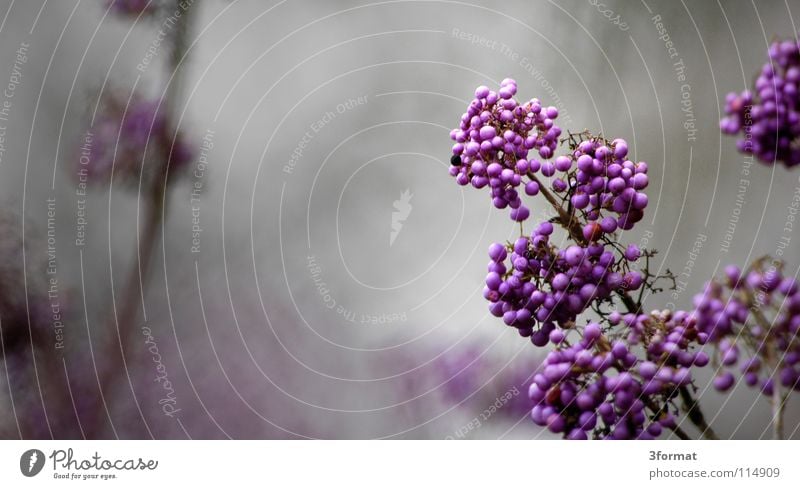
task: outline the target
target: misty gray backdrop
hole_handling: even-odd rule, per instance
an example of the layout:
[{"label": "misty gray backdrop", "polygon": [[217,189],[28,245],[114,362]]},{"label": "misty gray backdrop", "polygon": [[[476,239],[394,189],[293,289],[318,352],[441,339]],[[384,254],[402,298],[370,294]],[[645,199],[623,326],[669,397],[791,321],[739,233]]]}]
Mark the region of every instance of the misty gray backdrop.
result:
[{"label": "misty gray backdrop", "polygon": [[[145,323],[152,329],[177,392],[181,424],[161,413],[151,359],[141,344],[128,363],[130,381],[119,384],[111,409],[120,437],[448,437],[476,415],[443,400],[435,378],[435,359],[457,345],[480,344],[484,355],[537,367],[541,353],[490,315],[481,294],[489,243],[513,237],[517,230],[504,211],[493,210],[487,192],[459,188],[447,174],[451,128],[456,125],[476,86],[515,77],[521,98],[537,97],[560,109],[560,127],[626,138],[636,159],[650,163],[650,203],[644,221],[622,239],[660,250],[654,267],[687,273],[675,299],[667,293],[647,299],[647,308],[690,308],[692,295],[727,263],[745,264],[758,256],[775,253],[782,236],[790,241],[784,257],[792,274],[800,267],[799,235],[783,228],[800,173],[755,164],[751,167],[717,128],[726,92],[743,90],[760,67],[773,37],[795,37],[798,2],[546,1],[318,1],[197,1],[179,122],[199,153],[204,136],[214,141],[203,177],[187,175],[170,190],[169,210],[147,290]],[[107,17],[101,1],[0,2],[0,80],[5,87],[19,44],[29,42],[29,55],[16,93],[0,170],[3,205],[25,215],[26,233],[45,233],[47,197],[56,198],[59,277],[75,308],[68,322],[66,342],[77,346],[108,333],[112,282],[116,296],[135,250],[136,190],[122,187],[91,188],[88,199],[87,245],[80,250],[74,245],[76,218],[74,159],[86,125],[86,113],[104,87],[138,88],[157,97],[166,82],[163,51],[145,70],[136,70],[156,36],[160,22]],[[723,437],[758,438],[769,425],[768,402],[741,385],[728,400],[709,389],[701,403]],[[526,419],[492,423],[470,432],[470,438],[550,437]],[[191,187],[201,180],[199,252],[193,252]],[[411,207],[393,239],[392,214],[401,199]],[[796,398],[788,405],[787,431],[795,430],[800,420]],[[528,201],[537,220],[548,210],[541,200]],[[654,23],[659,15],[675,51]],[[92,371],[75,371],[91,384]],[[741,180],[747,187],[736,207]]]}]

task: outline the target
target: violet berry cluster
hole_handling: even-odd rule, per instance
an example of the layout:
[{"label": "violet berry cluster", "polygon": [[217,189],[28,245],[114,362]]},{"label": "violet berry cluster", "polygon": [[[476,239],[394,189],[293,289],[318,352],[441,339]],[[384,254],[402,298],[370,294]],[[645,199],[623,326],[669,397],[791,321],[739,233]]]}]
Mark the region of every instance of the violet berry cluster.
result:
[{"label": "violet berry cluster", "polygon": [[782,275],[780,262],[764,259],[760,259],[744,272],[732,265],[725,268],[725,280],[708,282],[703,292],[694,297],[696,328],[705,335],[715,354],[714,359],[718,374],[713,382],[716,389],[726,391],[735,385],[740,376],[746,385],[758,388],[764,394],[771,397],[778,394],[782,397],[791,390],[800,391],[800,288],[795,278]]},{"label": "violet berry cluster", "polygon": [[[475,96],[462,116],[459,127],[451,132],[451,138],[455,141],[452,152],[450,173],[460,185],[471,185],[476,188],[490,187],[493,204],[500,210],[510,206],[512,220],[523,221],[530,216],[529,209],[523,205],[518,190],[521,184],[528,181],[527,176],[540,170],[542,164],[539,159],[548,159],[554,154],[561,131],[554,123],[559,111],[554,107],[543,107],[540,101],[535,98],[520,104],[514,97],[517,91],[516,81],[506,78],[496,92],[485,86],[477,87]],[[525,188],[530,193],[534,191],[527,182]]]},{"label": "violet berry cluster", "polygon": [[483,86],[478,87],[458,129],[450,132],[454,141],[451,172],[459,184],[481,188],[491,186],[494,205],[499,208],[511,207],[511,220],[524,222],[530,214],[517,189],[523,185],[528,196],[544,195],[557,211],[556,221],[566,228],[573,244],[560,249],[549,240],[555,229],[551,221],[540,222],[529,236],[524,233],[513,243],[493,243],[489,249],[490,260],[483,296],[490,302],[490,311],[539,347],[551,342],[558,344],[565,334],[560,329],[566,327],[588,308],[606,301],[616,292],[626,293],[636,291],[644,285],[644,276],[633,267],[643,252],[635,245],[622,246],[617,240],[616,231],[631,229],[642,217],[648,200],[643,191],[648,186],[647,163],[628,160],[628,145],[622,138],[611,141],[585,133],[568,135],[569,152],[548,162],[555,154],[561,129],[553,123],[559,112],[553,107],[544,109],[536,98],[521,105],[513,99],[518,89],[515,80],[505,79],[496,93]]},{"label": "violet berry cluster", "polygon": [[755,82],[753,91],[746,90],[739,94],[729,93],[726,99],[725,110],[726,116],[720,122],[721,132],[732,135],[741,134],[741,138],[736,143],[740,152],[753,155],[765,164],[780,162],[789,167],[800,164],[800,94],[798,90],[800,83],[800,43],[794,40],[772,42],[768,51],[769,60],[763,67]]},{"label": "violet berry cluster", "polygon": [[[656,291],[655,281],[672,275],[656,276],[647,271],[647,263],[654,252],[620,242],[621,234],[642,220],[647,203],[648,164],[631,160],[625,139],[609,140],[586,132],[570,133],[560,141],[561,129],[553,124],[558,112],[553,108],[544,109],[536,98],[521,106],[513,98],[518,88],[513,80],[505,79],[497,92],[479,86],[458,128],[450,134],[454,140],[451,174],[459,184],[491,188],[494,207],[511,209],[511,219],[520,222],[520,237],[512,242],[491,244],[484,296],[491,312],[539,347],[554,345],[543,366],[534,376],[529,392],[533,421],[566,438],[654,438],[666,428],[685,438],[685,433],[676,423],[676,416],[691,399],[692,380],[691,367],[708,365],[709,356],[697,347],[703,343],[689,313],[665,311],[642,315],[641,301],[645,290]],[[555,210],[552,218],[536,224],[530,235],[523,230],[530,211],[522,202],[521,186],[527,196],[541,198]],[[580,317],[587,312],[597,318],[589,322]],[[560,144],[566,151],[558,155]],[[694,417],[702,425],[702,415]],[[621,305],[626,313],[616,312]]]},{"label": "violet berry cluster", "polygon": [[613,249],[598,242],[587,244],[574,244],[560,250],[549,242],[554,229],[553,224],[546,221],[538,225],[530,237],[521,235],[512,245],[492,244],[489,249],[490,259],[484,296],[490,303],[489,309],[494,316],[501,317],[507,325],[516,327],[522,336],[530,337],[534,345],[544,346],[550,341],[558,345],[564,338],[563,330],[593,303],[610,298],[613,291],[620,289],[630,291],[639,289],[643,282],[642,274],[630,268],[632,263],[639,259],[641,252],[635,245],[631,245],[618,257]]},{"label": "violet berry cluster", "polygon": [[644,161],[636,163],[627,159],[628,153],[628,144],[624,139],[616,139],[611,142],[605,141],[601,138],[593,137],[580,142],[570,155],[556,158],[554,164],[546,163],[542,169],[544,175],[550,177],[557,171],[566,172],[563,176],[555,178],[552,182],[553,190],[559,194],[568,194],[572,208],[578,211],[582,220],[586,222],[582,231],[586,241],[595,241],[603,234],[612,233],[618,229],[629,230],[643,218],[648,199],[643,190],[648,186],[647,165]]},{"label": "violet berry cluster", "polygon": [[[506,78],[497,92],[479,86],[458,128],[452,131],[453,146],[450,173],[460,185],[490,188],[495,208],[511,208],[510,218],[520,223],[520,236],[512,242],[491,244],[484,292],[490,312],[539,347],[553,345],[529,389],[533,422],[567,438],[646,439],[660,436],[665,429],[682,439],[690,437],[680,424],[688,420],[705,438],[717,438],[698,405],[692,369],[710,366],[718,372],[711,385],[723,392],[735,386],[739,373],[744,382],[770,397],[773,411],[773,436],[782,438],[782,414],[789,392],[800,390],[800,287],[794,278],[783,276],[781,261],[760,259],[744,272],[728,266],[725,281],[711,281],[694,300],[694,310],[642,313],[643,292],[659,292],[658,280],[676,280],[672,273],[651,274],[648,260],[655,252],[619,242],[621,235],[642,220],[647,206],[648,165],[631,159],[625,139],[608,140],[584,131],[559,139],[562,131],[554,123],[559,111],[543,107],[537,98],[520,105],[515,99],[517,83]],[[755,83],[755,93],[729,94],[721,127],[724,133],[745,135],[738,142],[738,149],[770,164],[780,161],[788,167],[800,164],[800,44],[794,40],[772,43],[768,60]],[[526,234],[523,226],[531,213],[523,203],[520,186],[527,196],[541,196],[555,213]],[[558,156],[559,143],[568,150]],[[565,235],[552,239],[558,228]]]},{"label": "violet berry cluster", "polygon": [[535,423],[570,439],[654,439],[666,429],[675,430],[681,389],[692,385],[691,367],[708,365],[709,356],[696,348],[697,333],[688,314],[655,311],[649,315],[612,313],[608,319],[612,327],[604,331],[599,323],[588,323],[580,333],[580,340],[573,345],[560,347],[546,356],[544,368],[535,375],[529,390],[529,397],[534,403],[532,418]]}]

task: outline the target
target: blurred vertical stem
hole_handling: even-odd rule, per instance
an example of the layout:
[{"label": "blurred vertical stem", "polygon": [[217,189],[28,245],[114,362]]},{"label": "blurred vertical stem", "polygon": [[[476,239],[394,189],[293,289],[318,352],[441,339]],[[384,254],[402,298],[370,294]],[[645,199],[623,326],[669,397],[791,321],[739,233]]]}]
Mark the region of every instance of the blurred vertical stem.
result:
[{"label": "blurred vertical stem", "polygon": [[[172,148],[171,141],[158,141],[151,154],[145,156],[143,172],[150,163],[155,169],[152,175],[143,174],[140,180],[140,194],[144,209],[144,219],[141,232],[138,236],[136,249],[123,291],[120,306],[115,314],[116,334],[111,336],[106,351],[111,354],[109,363],[100,375],[96,422],[87,435],[90,438],[97,438],[106,426],[106,419],[110,419],[110,414],[102,415],[104,399],[126,365],[125,352],[139,315],[140,309],[144,309],[145,287],[154,250],[166,212],[166,204],[169,164]],[[180,0],[175,0],[173,13],[180,12],[173,26],[174,32],[167,69],[170,78],[161,102],[164,109],[167,134],[176,134],[174,123],[180,104],[180,92],[193,6],[183,9],[180,5]],[[141,179],[148,179],[142,187]]]}]

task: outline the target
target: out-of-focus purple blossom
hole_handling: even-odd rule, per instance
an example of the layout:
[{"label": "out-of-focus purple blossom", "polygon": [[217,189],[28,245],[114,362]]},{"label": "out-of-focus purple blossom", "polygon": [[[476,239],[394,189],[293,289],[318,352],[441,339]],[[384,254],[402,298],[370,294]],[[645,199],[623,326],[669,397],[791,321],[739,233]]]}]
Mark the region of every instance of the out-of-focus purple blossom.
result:
[{"label": "out-of-focus purple blossom", "polygon": [[[38,242],[33,235],[28,237],[29,250],[27,255],[28,265],[27,275],[23,276],[23,246],[20,233],[21,227],[19,220],[15,216],[0,210],[0,286],[0,318],[2,318],[2,340],[6,355],[13,355],[18,351],[30,348],[31,333],[36,344],[44,333],[48,307],[44,277],[44,251],[40,249],[40,253],[31,253],[30,244]],[[22,285],[27,283],[27,289]]]},{"label": "out-of-focus purple blossom", "polygon": [[518,419],[528,413],[532,406],[526,395],[532,364],[517,360],[505,365],[506,361],[491,356],[476,345],[470,345],[460,348],[456,348],[445,353],[434,362],[436,385],[441,384],[439,391],[445,403],[449,405],[459,404],[463,409],[479,412],[489,409],[490,413]]},{"label": "out-of-focus purple blossom", "polygon": [[[54,314],[53,303],[48,297],[48,281],[46,277],[46,258],[47,246],[33,231],[26,234],[24,258],[20,222],[16,216],[0,210],[0,301],[0,375],[6,391],[14,407],[8,411],[17,414],[17,419],[0,419],[0,432],[28,438],[42,438],[75,436],[75,421],[67,407],[69,396],[61,376],[63,370],[54,345]],[[56,305],[60,319],[64,310],[59,301]]]},{"label": "out-of-focus purple blossom", "polygon": [[90,183],[95,183],[107,179],[113,173],[115,181],[130,183],[138,182],[141,177],[146,179],[158,177],[163,178],[165,169],[164,162],[169,161],[169,173],[174,174],[186,168],[193,157],[193,153],[182,131],[174,131],[167,120],[164,104],[157,99],[150,100],[136,95],[127,104],[127,99],[112,94],[103,100],[101,110],[80,147],[79,174],[85,173]]},{"label": "out-of-focus purple blossom", "polygon": [[155,13],[158,9],[164,3],[163,0],[106,0],[108,7],[114,12],[121,15],[135,16],[142,15],[149,15]]}]

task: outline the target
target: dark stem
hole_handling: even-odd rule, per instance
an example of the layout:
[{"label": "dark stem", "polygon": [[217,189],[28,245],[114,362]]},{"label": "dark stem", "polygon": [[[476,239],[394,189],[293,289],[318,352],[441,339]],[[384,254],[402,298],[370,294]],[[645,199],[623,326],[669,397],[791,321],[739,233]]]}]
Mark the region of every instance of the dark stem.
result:
[{"label": "dark stem", "polygon": [[687,414],[687,418],[701,431],[701,435],[707,439],[716,440],[720,439],[714,431],[707,423],[698,403],[693,397],[686,386],[681,386],[679,389],[679,393],[683,403],[683,407]]},{"label": "dark stem", "polygon": [[641,312],[641,308],[627,292],[619,290],[616,291],[618,295],[629,312],[634,314],[638,314]]},{"label": "dark stem", "polygon": [[558,200],[533,173],[529,173],[528,176],[539,185],[540,192],[556,211],[558,214],[559,222],[564,229],[568,231],[573,240],[580,244],[585,245],[586,241],[583,236],[583,232],[578,222],[568,213],[564,210],[561,204]]}]

